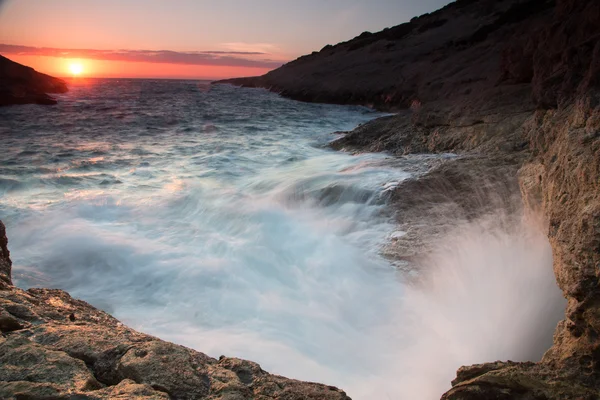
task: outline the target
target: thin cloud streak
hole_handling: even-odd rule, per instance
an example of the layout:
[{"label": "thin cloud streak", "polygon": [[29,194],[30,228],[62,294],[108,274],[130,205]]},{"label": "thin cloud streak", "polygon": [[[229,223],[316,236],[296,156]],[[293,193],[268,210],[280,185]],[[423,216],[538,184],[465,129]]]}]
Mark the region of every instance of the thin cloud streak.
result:
[{"label": "thin cloud streak", "polygon": [[228,43],[222,43],[221,46],[230,50],[235,53],[250,53],[255,52],[265,54],[272,53],[276,53],[281,50],[275,45],[270,43],[256,43],[234,42]]},{"label": "thin cloud streak", "polygon": [[67,49],[39,47],[4,44],[0,44],[0,53],[34,56],[44,56],[64,58],[77,58],[112,61],[138,62],[161,63],[189,65],[220,66],[225,66],[259,68],[278,68],[283,62],[261,57],[270,55],[268,53],[259,51],[206,51],[180,52],[168,50],[106,50],[84,49]]}]

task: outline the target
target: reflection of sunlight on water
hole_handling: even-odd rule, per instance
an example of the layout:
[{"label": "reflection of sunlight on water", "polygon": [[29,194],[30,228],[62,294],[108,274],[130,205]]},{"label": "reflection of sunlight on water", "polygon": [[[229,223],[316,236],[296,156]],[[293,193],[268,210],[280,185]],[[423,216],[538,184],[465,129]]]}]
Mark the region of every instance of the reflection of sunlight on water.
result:
[{"label": "reflection of sunlight on water", "polygon": [[102,205],[106,205],[110,202],[111,204],[118,205],[120,204],[120,200],[113,202],[111,198],[102,190],[90,190],[74,190],[64,193],[64,197],[66,201],[88,201],[92,204],[101,206]]},{"label": "reflection of sunlight on water", "polygon": [[178,192],[184,189],[185,187],[184,181],[180,179],[174,178],[172,178],[173,180],[165,185],[164,184],[164,189],[170,192]]},{"label": "reflection of sunlight on water", "polygon": [[[92,151],[109,151],[113,145],[111,143],[102,141],[87,141],[82,143],[73,143],[72,149],[79,152]],[[64,148],[71,149],[71,146]]]}]

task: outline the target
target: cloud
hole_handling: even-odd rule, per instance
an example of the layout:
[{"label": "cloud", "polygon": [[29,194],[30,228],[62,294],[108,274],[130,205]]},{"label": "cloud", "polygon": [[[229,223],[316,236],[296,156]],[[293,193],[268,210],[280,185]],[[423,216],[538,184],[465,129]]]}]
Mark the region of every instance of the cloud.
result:
[{"label": "cloud", "polygon": [[[283,62],[270,59],[268,51],[260,51],[256,46],[252,51],[242,47],[234,48],[230,46],[223,46],[229,51],[204,51],[182,52],[167,50],[105,50],[83,49],[69,49],[38,47],[4,44],[0,44],[0,53],[9,54],[44,56],[67,58],[79,58],[101,60],[116,61],[162,63],[192,65],[225,66],[267,68],[278,68]],[[262,49],[269,49],[263,45]]]},{"label": "cloud", "polygon": [[222,43],[221,46],[230,50],[234,52],[239,52],[244,53],[248,52],[269,53],[276,53],[281,51],[276,45],[269,43],[256,43],[234,42],[230,42],[228,43]]}]

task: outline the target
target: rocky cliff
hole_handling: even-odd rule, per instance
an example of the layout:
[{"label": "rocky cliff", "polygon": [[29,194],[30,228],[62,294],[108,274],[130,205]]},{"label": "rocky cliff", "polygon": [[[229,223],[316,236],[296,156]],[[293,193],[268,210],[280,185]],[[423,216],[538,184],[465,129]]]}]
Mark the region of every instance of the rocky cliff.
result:
[{"label": "rocky cliff", "polygon": [[537,26],[546,24],[553,12],[554,0],[459,0],[435,12],[414,18],[409,22],[375,33],[366,32],[351,40],[333,46],[327,45],[320,51],[299,58],[261,77],[241,78],[222,81],[244,86],[268,88],[285,96],[299,100],[348,104],[362,104],[385,110],[397,110],[421,103],[438,102],[444,100],[454,103],[462,97],[478,94],[486,98],[482,92],[493,92],[499,81],[511,81],[516,84],[529,82],[533,71],[510,62],[519,57],[517,47],[512,53],[504,52],[506,44]]},{"label": "rocky cliff", "polygon": [[187,399],[233,400],[237,399],[336,400],[349,400],[344,392],[334,387],[293,380],[269,374],[253,362],[222,356],[217,360],[196,351],[137,332],[127,327],[114,318],[82,301],[74,299],[62,290],[36,289],[22,290],[11,285],[11,264],[4,225],[0,222],[0,337],[0,399],[53,399]]},{"label": "rocky cliff", "polygon": [[[427,208],[436,203],[453,203],[454,209],[468,213],[478,208],[464,199],[467,192],[459,187],[481,187],[481,183],[493,183],[493,188],[520,185],[521,201],[527,208],[542,211],[547,223],[547,234],[553,249],[555,276],[568,302],[564,320],[556,328],[553,345],[539,363],[496,362],[460,368],[451,390],[441,397],[447,400],[532,399],[600,399],[600,29],[600,2],[593,0],[459,0],[436,12],[416,18],[407,23],[375,33],[365,33],[351,40],[300,58],[261,77],[235,79],[224,82],[251,87],[264,87],[298,100],[367,105],[399,113],[364,124],[333,144],[334,148],[355,151],[387,151],[397,155],[424,152],[455,152],[463,156],[456,162],[434,169],[428,176],[398,189],[393,200],[398,202],[400,221],[408,217],[401,207],[419,202],[405,193],[414,192],[427,197],[418,212],[427,212]],[[403,259],[408,246],[392,245],[389,253]],[[497,180],[499,170],[512,171],[514,179]],[[447,184],[445,193],[434,193],[439,181]]]},{"label": "rocky cliff", "polygon": [[40,73],[29,67],[27,67],[12,61],[0,55],[0,106],[19,104],[56,104],[56,100],[46,93],[63,93],[68,90],[66,84],[63,80]]}]

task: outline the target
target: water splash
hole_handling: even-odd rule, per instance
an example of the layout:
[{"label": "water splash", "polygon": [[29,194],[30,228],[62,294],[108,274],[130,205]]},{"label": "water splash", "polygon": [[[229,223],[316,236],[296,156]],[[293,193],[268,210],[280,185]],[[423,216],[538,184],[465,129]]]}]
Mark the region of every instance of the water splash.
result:
[{"label": "water splash", "polygon": [[377,252],[396,228],[384,201],[390,190],[415,173],[428,157],[394,161],[393,167],[384,155],[351,155],[323,150],[332,131],[350,128],[375,116],[364,109],[297,103],[263,92],[222,87],[211,91],[194,91],[195,83],[175,83],[103,81],[103,85],[73,89],[57,107],[40,112],[33,106],[0,111],[11,114],[4,141],[6,151],[0,154],[0,212],[9,229],[17,284],[60,287],[108,311],[138,329],[197,349],[216,357],[222,354],[253,359],[270,372],[341,386],[355,399],[391,398],[410,399],[438,399],[460,365],[509,358],[519,360],[540,358],[563,306],[552,275],[550,248],[542,233],[523,222],[509,229],[494,218],[463,226],[439,245],[436,254],[423,265],[422,284],[411,284]]},{"label": "water splash", "polygon": [[499,360],[538,361],[552,343],[552,334],[558,321],[564,317],[565,302],[553,276],[551,248],[540,227],[528,220],[506,222],[506,216],[499,213],[463,225],[439,243],[434,254],[423,263],[424,273],[420,282],[406,287],[397,318],[399,338],[406,347],[396,355],[403,360],[393,364],[394,374],[398,374],[396,395],[400,398],[437,399],[443,391],[447,390],[456,370],[460,366]]}]

